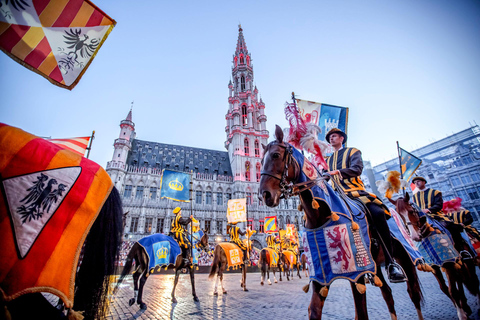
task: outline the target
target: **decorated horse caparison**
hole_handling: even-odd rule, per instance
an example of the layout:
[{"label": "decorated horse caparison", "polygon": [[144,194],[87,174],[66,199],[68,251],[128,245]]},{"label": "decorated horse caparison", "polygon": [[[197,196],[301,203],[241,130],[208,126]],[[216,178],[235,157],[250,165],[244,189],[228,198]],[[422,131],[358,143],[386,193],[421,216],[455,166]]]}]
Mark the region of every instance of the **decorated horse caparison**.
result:
[{"label": "decorated horse caparison", "polygon": [[[474,259],[462,259],[453,244],[453,240],[450,236],[447,230],[425,215],[420,216],[420,209],[415,203],[411,202],[408,192],[405,197],[401,197],[395,200],[389,199],[404,220],[407,227],[413,240],[421,243],[420,248],[429,248],[423,251],[428,263],[426,271],[431,271],[434,275],[441,289],[452,301],[457,310],[457,315],[460,320],[466,319],[473,312],[469,306],[464,292],[463,285],[468,289],[471,294],[477,297],[480,304],[479,280],[476,274]],[[442,270],[444,271],[448,280],[448,286],[446,285],[445,280],[442,274]],[[436,250],[436,254],[430,254],[428,253]]]},{"label": "decorated horse caparison", "polygon": [[[227,292],[223,285],[223,274],[226,268],[231,268],[235,269],[239,267],[242,269],[242,273],[241,286],[244,291],[248,291],[246,284],[247,265],[245,263],[246,256],[245,258],[241,249],[236,244],[228,242],[222,242],[217,244],[214,250],[214,256],[209,275],[209,279],[211,279],[216,275],[215,285],[213,294],[217,296],[218,294],[217,288],[219,279],[223,295],[228,293]],[[243,239],[243,242],[247,248],[249,254],[251,254],[253,242],[248,240],[255,231],[247,229],[247,239]]]},{"label": "decorated horse caparison", "polygon": [[[306,233],[303,238],[303,244],[308,255],[310,278],[314,290],[309,307],[309,318],[320,319],[331,282],[339,277],[350,280],[355,305],[356,319],[368,319],[365,290],[365,275],[377,286],[381,286],[382,294],[386,302],[392,319],[396,319],[396,313],[391,289],[386,282],[381,271],[377,266],[384,262],[385,258],[376,232],[371,232],[363,206],[341,194],[336,193],[319,173],[298,150],[283,141],[283,130],[276,125],[276,140],[271,142],[265,147],[259,191],[259,196],[268,207],[278,207],[281,198],[299,194],[306,219],[305,225]],[[395,240],[393,244],[394,258],[402,267],[407,277],[407,290],[416,309],[419,319],[423,319],[421,308],[422,295],[416,269],[402,245]],[[317,245],[322,247],[321,252],[309,250]],[[373,246],[370,240],[370,234],[375,240]],[[349,241],[344,237],[348,234]],[[318,270],[330,271],[324,273]]]},{"label": "decorated horse caparison", "polygon": [[[134,244],[127,255],[125,265],[116,287],[115,291],[117,291],[125,277],[130,273],[133,266],[134,261],[136,268],[133,274],[134,290],[134,297],[129,300],[129,305],[132,306],[136,301],[142,311],[148,308],[143,299],[143,292],[148,276],[156,270],[160,271],[162,267],[173,267],[175,271],[175,275],[174,284],[171,295],[173,303],[176,303],[175,292],[179,277],[180,271],[184,268],[188,269],[191,281],[192,293],[194,301],[199,301],[195,290],[194,267],[193,268],[194,261],[186,263],[181,254],[181,250],[176,240],[169,236],[161,234],[154,234],[143,238]],[[192,242],[195,248],[205,250],[209,249],[207,232],[201,230],[197,233],[194,233]]]},{"label": "decorated horse caparison", "polygon": [[116,268],[123,229],[123,213],[120,195],[105,170],[95,163],[79,155],[16,128],[0,124],[0,174],[3,192],[0,198],[0,242],[2,246],[0,253],[0,309],[0,319],[65,319],[64,313],[50,304],[40,292],[47,292],[58,296],[67,310],[67,318],[75,319],[81,311],[86,319],[104,319],[108,314],[108,295],[109,285]]},{"label": "decorated horse caparison", "polygon": [[260,284],[264,285],[265,278],[270,286],[272,283],[269,277],[270,269],[273,273],[274,281],[276,283],[278,282],[276,278],[275,273],[278,269],[279,273],[279,280],[282,281],[282,270],[283,264],[282,253],[276,251],[272,248],[263,248],[260,252],[259,258],[258,265],[261,271],[261,279]]}]

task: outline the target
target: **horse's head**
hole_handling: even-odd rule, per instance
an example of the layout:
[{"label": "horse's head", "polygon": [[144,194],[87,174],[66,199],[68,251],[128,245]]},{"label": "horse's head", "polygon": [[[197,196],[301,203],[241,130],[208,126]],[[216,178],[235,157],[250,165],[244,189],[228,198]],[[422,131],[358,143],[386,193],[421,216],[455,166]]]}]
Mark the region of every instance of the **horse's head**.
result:
[{"label": "horse's head", "polygon": [[407,192],[405,198],[401,197],[396,200],[396,201],[389,198],[389,200],[396,208],[396,210],[400,215],[404,221],[405,221],[412,238],[415,241],[421,241],[422,237],[420,230],[424,222],[421,221],[419,213],[421,211],[419,207],[414,203],[410,201],[410,197]]},{"label": "horse's head", "polygon": [[203,249],[201,250],[207,251],[209,250],[208,235],[206,231],[202,230],[200,230],[199,233],[203,233],[203,234],[197,244],[198,248]]},{"label": "horse's head", "polygon": [[283,142],[283,137],[284,135],[282,130],[277,124],[275,134],[276,139],[268,144],[264,149],[264,155],[262,161],[263,168],[261,174],[259,193],[259,199],[263,200],[266,205],[270,207],[275,207],[279,205],[280,199],[290,192],[288,184],[295,179],[296,172],[295,169],[295,163],[292,156],[293,146]]}]

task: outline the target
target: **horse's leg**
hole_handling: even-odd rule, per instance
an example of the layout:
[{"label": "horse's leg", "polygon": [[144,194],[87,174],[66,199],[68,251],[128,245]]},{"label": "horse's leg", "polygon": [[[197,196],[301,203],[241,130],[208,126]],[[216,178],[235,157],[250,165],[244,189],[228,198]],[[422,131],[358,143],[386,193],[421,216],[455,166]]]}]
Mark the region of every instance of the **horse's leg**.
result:
[{"label": "horse's leg", "polygon": [[386,303],[392,320],[396,320],[397,318],[395,309],[394,305],[394,301],[391,288],[390,288],[385,279],[380,267],[378,267],[377,270],[377,275],[380,279],[383,285],[380,289],[381,289],[382,295]]},{"label": "horse's leg", "polygon": [[139,304],[140,308],[140,309],[145,310],[147,309],[147,305],[143,302],[142,297],[143,299],[143,292],[144,288],[148,275],[148,267],[145,267],[145,269],[140,278],[139,285],[138,295],[137,300],[137,304]]},{"label": "horse's leg", "polygon": [[[368,320],[367,304],[366,293],[360,294],[362,293],[359,293],[354,282],[350,282],[352,292],[354,300],[355,310],[355,319],[358,320]],[[357,283],[364,284],[364,277],[361,278]]]},{"label": "horse's leg", "polygon": [[227,294],[227,292],[224,287],[223,284],[223,273],[224,269],[220,269],[220,282],[222,290],[223,295],[224,294]]},{"label": "horse's leg", "polygon": [[297,275],[299,278],[300,279],[301,279],[300,270],[300,263],[297,263],[296,268],[297,266]]},{"label": "horse's leg", "polygon": [[137,268],[134,272],[132,278],[133,276],[134,290],[134,296],[129,301],[129,306],[132,306],[135,302],[137,298],[138,294],[138,281],[141,273]]},{"label": "horse's leg", "polygon": [[[183,263],[182,261],[178,267],[175,267],[175,275],[174,284],[171,296],[172,296],[172,301],[173,303],[177,303],[177,299],[175,297],[175,291],[178,281],[181,268],[181,266]],[[181,258],[182,260],[183,261],[183,258]]]},{"label": "horse's leg", "polygon": [[193,266],[190,268],[189,269],[190,277],[192,289],[193,300],[197,302],[199,301],[199,300],[196,294],[195,285],[194,269]]},{"label": "horse's leg", "polygon": [[243,264],[242,267],[242,283],[243,291],[249,291],[246,287],[246,278],[247,268],[246,264]]},{"label": "horse's leg", "polygon": [[447,278],[449,285],[449,293],[453,300],[457,311],[457,315],[459,319],[460,320],[466,320],[467,316],[464,310],[462,309],[458,291],[457,288],[457,281],[454,268],[453,266],[448,266],[450,267],[445,268]]},{"label": "horse's leg", "polygon": [[466,313],[468,315],[472,314],[472,311],[467,302],[467,298],[466,298],[464,289],[463,284],[463,282],[461,278],[461,274],[457,274],[457,279],[459,279],[459,281],[457,283],[457,289],[459,293],[459,298],[461,305],[462,308]]},{"label": "horse's leg", "polygon": [[[320,290],[323,286],[314,281],[312,281],[312,287],[313,291],[311,300],[308,309],[309,319],[321,319],[322,315],[322,313],[323,307],[326,299],[327,298],[320,295]],[[327,286],[328,290],[329,286]]]}]

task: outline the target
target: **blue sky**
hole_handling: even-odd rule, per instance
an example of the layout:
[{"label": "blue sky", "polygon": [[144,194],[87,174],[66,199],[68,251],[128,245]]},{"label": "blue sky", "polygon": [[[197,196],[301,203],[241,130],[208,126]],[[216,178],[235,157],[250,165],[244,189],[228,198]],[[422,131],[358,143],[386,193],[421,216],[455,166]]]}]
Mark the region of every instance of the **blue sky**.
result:
[{"label": "blue sky", "polygon": [[282,107],[293,91],[302,99],[349,107],[349,145],[361,149],[364,158],[378,164],[396,156],[396,140],[407,150],[412,150],[480,122],[480,1],[455,1],[236,1],[117,1],[95,0],[95,4],[118,22],[116,26],[76,88],[71,91],[56,87],[40,76],[19,65],[4,54],[0,53],[0,121],[39,135],[59,138],[89,135],[95,129],[96,136],[90,158],[103,166],[112,159],[114,139],[118,138],[120,121],[125,118],[134,100],[133,115],[138,139],[219,150],[224,150],[228,90],[233,56],[238,35],[238,23],[242,24],[248,49],[252,56],[255,82],[266,105],[267,129],[273,134],[275,124],[287,126]]}]

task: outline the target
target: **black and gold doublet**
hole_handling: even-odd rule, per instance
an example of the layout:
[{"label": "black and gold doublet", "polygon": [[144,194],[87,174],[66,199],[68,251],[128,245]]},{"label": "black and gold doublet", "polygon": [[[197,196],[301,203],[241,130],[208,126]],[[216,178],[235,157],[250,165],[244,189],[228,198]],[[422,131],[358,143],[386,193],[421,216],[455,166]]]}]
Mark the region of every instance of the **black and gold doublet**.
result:
[{"label": "black and gold doublet", "polygon": [[245,235],[245,232],[242,232],[238,226],[233,225],[233,226],[230,227],[229,232],[230,238],[230,242],[235,244],[241,248],[239,249],[245,250],[247,249],[245,245],[241,239],[240,240],[240,235]]},{"label": "black and gold doublet", "polygon": [[376,195],[366,191],[363,182],[360,177],[363,170],[363,161],[361,155],[361,151],[355,148],[343,148],[340,150],[334,152],[331,156],[327,158],[327,162],[330,171],[339,170],[340,175],[334,175],[333,178],[341,187],[346,194],[351,197],[360,199],[364,204],[373,203],[381,206],[387,215],[390,216],[390,213],[388,209]]},{"label": "black and gold doublet", "polygon": [[177,214],[172,221],[171,228],[171,233],[173,233],[173,236],[177,241],[180,247],[183,248],[188,249],[191,245],[189,240],[186,234],[185,235],[185,230],[183,226],[187,226],[191,221],[191,219],[189,218],[182,218],[180,214]]},{"label": "black and gold doublet", "polygon": [[430,212],[429,215],[436,220],[445,221],[451,222],[451,220],[446,217],[442,211],[443,204],[443,200],[442,193],[436,189],[429,189],[415,193],[413,197],[413,200],[417,206],[419,206],[422,210],[427,208]]}]

